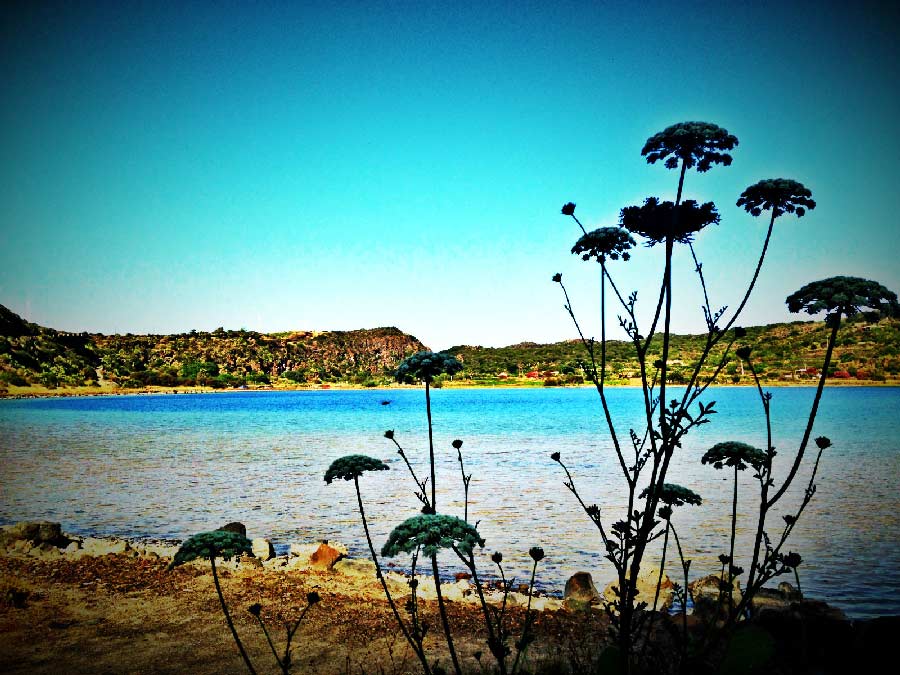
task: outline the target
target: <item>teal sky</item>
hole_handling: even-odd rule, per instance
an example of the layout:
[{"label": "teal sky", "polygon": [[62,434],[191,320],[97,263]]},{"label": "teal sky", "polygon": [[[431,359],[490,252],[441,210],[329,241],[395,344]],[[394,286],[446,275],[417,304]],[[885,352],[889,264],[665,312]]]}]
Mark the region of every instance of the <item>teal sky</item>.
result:
[{"label": "teal sky", "polygon": [[[695,119],[716,122],[741,139],[731,167],[688,176],[685,197],[716,201],[723,219],[696,242],[716,305],[735,304],[755,265],[766,224],[734,207],[741,190],[760,179],[781,176],[800,180],[812,190],[819,207],[801,220],[787,215],[777,223],[770,257],[741,324],[789,320],[783,298],[807,282],[837,274],[865,276],[900,291],[898,80],[897,11],[887,3],[482,3],[375,3],[167,2],[3,3],[0,94],[0,302],[31,321],[69,331],[164,333],[224,328],[330,330],[395,325],[436,349],[462,343],[498,346],[526,340],[548,342],[575,336],[551,274],[561,271],[588,333],[597,333],[598,266],[570,255],[578,228],[558,210],[571,199],[586,226],[614,225],[620,208],[652,195],[673,199],[678,174],[645,163],[639,152],[647,137],[674,122]],[[635,289],[648,310],[659,284],[661,250],[643,248],[613,271],[622,289]],[[699,331],[704,323],[687,250],[676,259],[674,330]],[[607,327],[619,337],[614,316]]]}]

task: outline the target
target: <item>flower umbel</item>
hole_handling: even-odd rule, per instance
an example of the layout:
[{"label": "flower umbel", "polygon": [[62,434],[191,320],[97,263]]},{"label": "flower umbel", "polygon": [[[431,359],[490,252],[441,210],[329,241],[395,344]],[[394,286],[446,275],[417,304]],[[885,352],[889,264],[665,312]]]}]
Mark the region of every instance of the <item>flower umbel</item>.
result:
[{"label": "flower umbel", "polygon": [[421,351],[407,358],[401,363],[396,372],[395,377],[400,382],[412,382],[417,381],[430,382],[439,375],[444,374],[452,375],[462,370],[463,366],[454,356],[443,353],[436,353],[428,351]]},{"label": "flower umbel", "polygon": [[395,528],[382,548],[381,554],[386,557],[394,557],[403,552],[410,553],[421,547],[424,555],[429,556],[434,555],[442,548],[456,548],[464,554],[470,554],[476,544],[480,547],[484,547],[484,540],[473,526],[455,516],[428,514],[415,516],[406,520]]},{"label": "flower umbel", "polygon": [[587,261],[593,258],[602,263],[607,259],[616,260],[620,258],[624,261],[630,260],[629,249],[635,246],[634,240],[623,227],[603,227],[592,231],[579,238],[570,251],[574,254],[580,254],[583,260]]},{"label": "flower umbel", "polygon": [[374,471],[389,470],[388,466],[380,460],[368,456],[356,454],[342,457],[334,460],[324,475],[324,479],[326,483],[330,484],[335,478],[347,480],[352,480],[360,476],[367,471]]},{"label": "flower umbel", "polygon": [[251,541],[239,533],[221,530],[196,534],[183,542],[169,566],[170,569],[198,558],[211,558],[218,557],[229,558],[244,553],[252,553]]},{"label": "flower umbel", "polygon": [[647,247],[666,241],[670,235],[674,241],[681,243],[690,243],[694,234],[711,224],[718,224],[720,217],[713,202],[699,204],[694,200],[685,200],[677,207],[677,222],[675,204],[670,201],[661,201],[655,197],[648,197],[642,206],[629,206],[622,209],[620,215],[620,225],[629,231],[647,239]]},{"label": "flower umbel", "polygon": [[766,456],[762,450],[738,441],[729,441],[716,444],[705,453],[701,460],[702,464],[712,464],[717,470],[727,466],[735,467],[739,470],[744,470],[749,466],[758,471],[765,466]]}]

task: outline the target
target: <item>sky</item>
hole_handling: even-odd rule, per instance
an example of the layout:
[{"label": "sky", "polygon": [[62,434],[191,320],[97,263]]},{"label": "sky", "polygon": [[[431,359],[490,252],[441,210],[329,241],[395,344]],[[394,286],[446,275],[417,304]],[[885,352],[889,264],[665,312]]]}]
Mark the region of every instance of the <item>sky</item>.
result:
[{"label": "sky", "polygon": [[[804,218],[780,217],[759,282],[739,324],[755,325],[807,317],[788,314],[783,299],[809,281],[837,275],[863,276],[900,291],[900,226],[897,8],[891,3],[731,3],[481,2],[5,2],[0,23],[0,303],[31,321],[62,330],[113,333],[176,333],[193,329],[328,330],[397,326],[437,350],[464,343],[498,347],[523,341],[550,342],[577,336],[552,275],[561,272],[585,332],[599,335],[599,266],[569,253],[580,231],[559,209],[570,200],[587,228],[616,225],[620,208],[652,196],[674,199],[678,173],[646,162],[639,153],[647,137],[680,120],[713,121],[740,138],[732,166],[687,174],[684,197],[715,202],[723,218],[695,241],[715,307],[737,305],[756,264],[767,224],[734,206],[741,190],[763,178],[790,177],[810,187],[819,206]],[[622,291],[637,290],[639,317],[653,308],[662,272],[662,247],[640,247],[628,263],[612,263],[611,272]],[[689,252],[681,246],[675,257],[673,331],[702,331],[699,290]],[[610,337],[622,337],[613,308],[606,322]]]}]

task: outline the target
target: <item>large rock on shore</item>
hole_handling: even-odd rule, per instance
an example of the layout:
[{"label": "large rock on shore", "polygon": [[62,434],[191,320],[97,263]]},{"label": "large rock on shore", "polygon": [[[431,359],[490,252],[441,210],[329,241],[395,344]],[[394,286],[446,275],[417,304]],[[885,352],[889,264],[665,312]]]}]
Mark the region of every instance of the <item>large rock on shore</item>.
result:
[{"label": "large rock on shore", "polygon": [[60,523],[45,521],[26,521],[3,527],[0,531],[0,545],[8,546],[18,541],[27,541],[36,546],[44,544],[59,547],[66,547],[72,541],[62,533]]},{"label": "large rock on shore", "polygon": [[591,574],[587,572],[578,572],[571,577],[566,583],[564,593],[564,600],[563,604],[566,609],[577,611],[583,611],[589,609],[591,604],[603,600],[594,583]]},{"label": "large rock on shore", "polygon": [[328,570],[332,569],[336,562],[345,557],[347,552],[345,547],[340,548],[323,541],[309,559],[310,564],[313,568]]},{"label": "large rock on shore", "polygon": [[[670,578],[664,572],[660,578],[660,567],[648,566],[643,567],[637,579],[636,588],[635,604],[646,603],[647,609],[652,609],[655,601],[657,610],[668,608],[674,603],[674,585]],[[613,588],[618,586],[618,581],[610,583],[604,590],[603,595],[604,602],[612,604],[619,599]],[[656,598],[657,586],[659,584],[659,596]]]},{"label": "large rock on shore", "polygon": [[[727,598],[728,580],[719,575],[713,574],[695,580],[689,584],[688,588],[694,604],[694,614],[700,617],[709,617],[714,615],[718,618],[723,618],[728,615],[727,604]],[[742,601],[742,594],[739,580],[735,578],[732,582],[732,606],[736,606]]]},{"label": "large rock on shore", "polygon": [[252,540],[252,552],[255,557],[262,561],[266,561],[275,557],[275,550],[273,545],[269,539],[263,538],[257,538]]}]

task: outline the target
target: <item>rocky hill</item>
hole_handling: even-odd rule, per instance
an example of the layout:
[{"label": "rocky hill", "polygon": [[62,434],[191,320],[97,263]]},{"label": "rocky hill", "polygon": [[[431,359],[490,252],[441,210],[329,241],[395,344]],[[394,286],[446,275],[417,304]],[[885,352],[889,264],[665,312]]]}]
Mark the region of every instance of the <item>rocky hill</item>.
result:
[{"label": "rocky hill", "polygon": [[359,384],[371,384],[391,375],[403,358],[426,348],[419,340],[393,327],[348,331],[312,332],[303,331],[269,334],[243,330],[235,331],[192,332],[174,335],[130,335],[72,334],[32,324],[0,305],[0,382],[14,385],[75,386],[106,380],[124,387],[195,385],[222,387],[272,383],[280,379],[299,384],[341,381]]},{"label": "rocky hill", "polygon": [[[168,335],[109,335],[63,332],[29,323],[0,304],[0,388],[9,385],[78,386],[108,382],[127,388],[189,386],[235,387],[246,385],[302,385],[338,382],[367,386],[389,383],[397,366],[404,357],[426,348],[419,340],[393,327],[349,331],[273,333],[225,330]],[[483,384],[575,384],[584,382],[585,349],[579,340],[547,344],[525,343],[499,348],[458,346],[445,350],[461,359],[465,370],[454,379]],[[823,360],[828,331],[822,322],[796,322],[747,328],[747,335],[740,343],[752,347],[755,362],[765,381],[801,381],[815,379]],[[860,318],[842,325],[829,374],[834,378],[877,382],[894,381],[900,377],[900,322],[892,318],[869,324]],[[670,382],[677,384],[687,378],[703,347],[702,335],[677,335],[672,337]],[[626,382],[637,375],[638,366],[629,343],[608,342],[608,373],[612,381]],[[716,381],[723,384],[750,384],[750,376],[735,358],[722,371]],[[662,351],[658,339],[650,349],[651,361]]]}]

